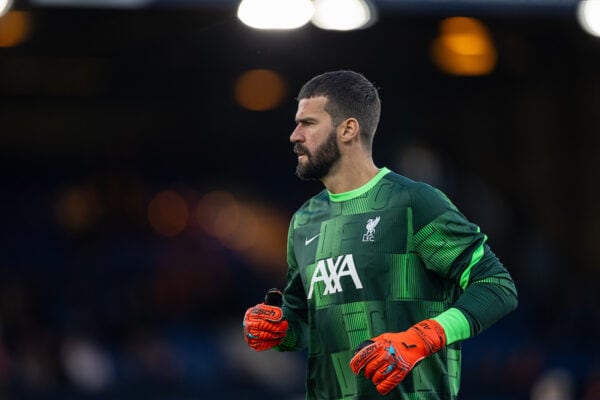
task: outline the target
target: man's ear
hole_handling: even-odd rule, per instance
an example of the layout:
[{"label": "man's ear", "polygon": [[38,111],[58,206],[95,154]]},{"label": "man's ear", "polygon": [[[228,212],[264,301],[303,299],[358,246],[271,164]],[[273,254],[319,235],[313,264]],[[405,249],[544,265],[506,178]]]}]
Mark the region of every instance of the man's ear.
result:
[{"label": "man's ear", "polygon": [[345,142],[349,142],[353,140],[358,138],[359,132],[359,125],[358,121],[354,118],[349,118],[341,122],[338,128],[338,134],[341,141]]}]

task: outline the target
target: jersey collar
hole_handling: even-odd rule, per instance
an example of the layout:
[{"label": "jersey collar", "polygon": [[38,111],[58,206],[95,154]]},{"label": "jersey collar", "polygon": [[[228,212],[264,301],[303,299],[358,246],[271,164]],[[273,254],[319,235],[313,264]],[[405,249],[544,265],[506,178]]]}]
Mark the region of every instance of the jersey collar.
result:
[{"label": "jersey collar", "polygon": [[387,173],[391,172],[387,167],[383,167],[370,181],[363,185],[357,188],[350,191],[335,194],[327,191],[330,199],[333,202],[340,202],[349,200],[353,199],[362,195],[374,187]]}]

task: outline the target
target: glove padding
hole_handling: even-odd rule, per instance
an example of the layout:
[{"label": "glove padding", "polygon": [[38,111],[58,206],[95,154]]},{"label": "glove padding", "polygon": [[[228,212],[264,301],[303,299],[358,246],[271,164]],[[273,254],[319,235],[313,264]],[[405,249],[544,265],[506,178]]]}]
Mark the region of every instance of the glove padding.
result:
[{"label": "glove padding", "polygon": [[283,313],[281,308],[262,303],[248,309],[245,314],[243,322],[244,332],[244,337],[249,346],[257,351],[263,351],[271,348],[281,343],[285,337],[288,327],[288,321],[283,319]]},{"label": "glove padding", "polygon": [[446,344],[446,337],[442,326],[434,320],[425,320],[414,325],[406,331],[398,333],[385,333],[359,345],[350,363],[350,367],[355,374],[359,374],[363,368],[365,377],[372,380],[380,394],[385,395],[401,382],[417,363],[429,355],[442,349]]}]

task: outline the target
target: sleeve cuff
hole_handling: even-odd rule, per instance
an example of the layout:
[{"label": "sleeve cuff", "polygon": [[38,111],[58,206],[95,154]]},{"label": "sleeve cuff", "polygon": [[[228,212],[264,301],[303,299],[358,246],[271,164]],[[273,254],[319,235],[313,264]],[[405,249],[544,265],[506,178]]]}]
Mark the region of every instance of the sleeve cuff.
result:
[{"label": "sleeve cuff", "polygon": [[471,330],[470,323],[462,312],[456,308],[450,308],[432,319],[437,322],[443,327],[446,337],[446,344],[448,345],[471,337]]}]

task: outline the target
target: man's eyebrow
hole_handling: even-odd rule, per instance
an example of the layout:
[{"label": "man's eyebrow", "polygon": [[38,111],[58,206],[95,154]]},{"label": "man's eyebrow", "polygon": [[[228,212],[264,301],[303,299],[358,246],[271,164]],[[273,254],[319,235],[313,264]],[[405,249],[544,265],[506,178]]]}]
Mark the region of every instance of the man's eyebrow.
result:
[{"label": "man's eyebrow", "polygon": [[317,120],[316,118],[310,117],[305,117],[301,118],[296,118],[295,121],[297,123],[316,122]]}]

